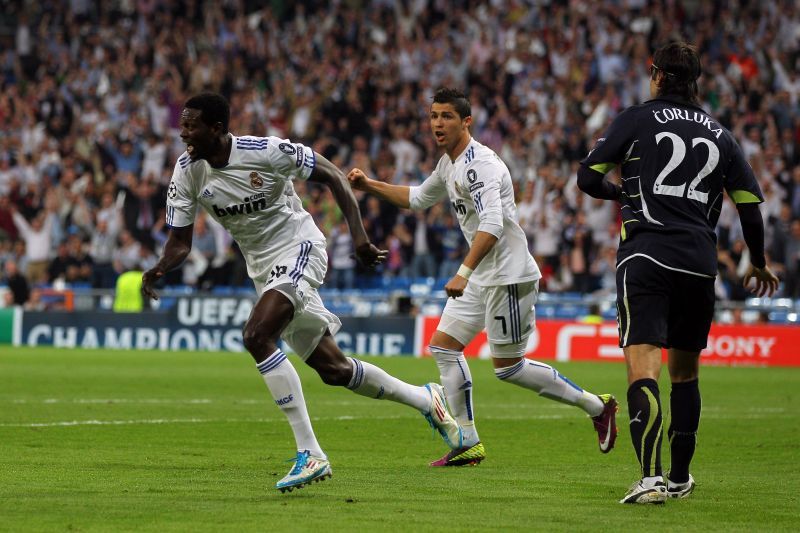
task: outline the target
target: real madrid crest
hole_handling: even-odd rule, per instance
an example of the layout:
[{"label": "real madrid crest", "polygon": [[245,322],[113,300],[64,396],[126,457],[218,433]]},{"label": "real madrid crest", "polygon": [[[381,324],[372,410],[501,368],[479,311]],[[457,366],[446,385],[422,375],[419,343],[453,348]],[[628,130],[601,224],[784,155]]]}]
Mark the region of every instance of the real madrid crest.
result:
[{"label": "real madrid crest", "polygon": [[260,177],[256,171],[250,173],[250,178],[251,186],[256,189],[262,188],[263,184],[263,179]]}]

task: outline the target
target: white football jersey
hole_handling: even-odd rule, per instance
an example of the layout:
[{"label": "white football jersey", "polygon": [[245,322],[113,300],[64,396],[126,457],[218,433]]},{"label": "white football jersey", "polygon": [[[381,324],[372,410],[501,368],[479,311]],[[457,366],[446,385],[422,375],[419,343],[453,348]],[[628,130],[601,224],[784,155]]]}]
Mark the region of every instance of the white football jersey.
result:
[{"label": "white football jersey", "polygon": [[464,236],[471,245],[478,230],[493,234],[499,240],[479,264],[470,278],[470,283],[483,286],[506,285],[541,279],[541,274],[528,249],[526,236],[519,225],[512,182],[508,168],[494,151],[471,138],[466,148],[453,162],[446,153],[442,156],[432,174],[419,186],[410,188],[410,208],[423,209],[432,206],[448,195]]},{"label": "white football jersey", "polygon": [[325,243],[325,238],[296,195],[291,181],[295,179],[308,179],[317,163],[312,148],[275,137],[231,136],[231,151],[228,164],[222,168],[212,168],[206,160],[192,161],[186,151],[178,158],[168,190],[166,221],[170,227],[183,227],[193,224],[198,204],[225,228],[237,242],[245,259],[250,277],[263,283],[268,277],[272,263],[290,249],[305,241]]}]

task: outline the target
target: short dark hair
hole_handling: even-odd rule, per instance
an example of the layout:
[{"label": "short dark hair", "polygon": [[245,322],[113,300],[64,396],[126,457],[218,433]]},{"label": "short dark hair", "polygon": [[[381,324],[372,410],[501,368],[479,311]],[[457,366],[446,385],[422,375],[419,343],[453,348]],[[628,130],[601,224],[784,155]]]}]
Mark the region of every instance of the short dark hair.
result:
[{"label": "short dark hair", "polygon": [[663,46],[656,51],[653,57],[653,65],[664,74],[663,78],[659,88],[659,95],[673,94],[679,96],[692,103],[698,103],[698,91],[697,80],[701,74],[701,63],[696,48],[684,42],[675,41]]},{"label": "short dark hair", "polygon": [[227,99],[219,93],[205,92],[193,96],[188,99],[183,107],[187,108],[201,110],[200,118],[206,125],[211,126],[218,122],[222,124],[224,133],[228,132],[230,116],[230,105]]},{"label": "short dark hair", "polygon": [[461,119],[471,116],[471,105],[465,94],[457,89],[449,88],[440,88],[435,93],[433,99],[433,103],[452,104]]}]

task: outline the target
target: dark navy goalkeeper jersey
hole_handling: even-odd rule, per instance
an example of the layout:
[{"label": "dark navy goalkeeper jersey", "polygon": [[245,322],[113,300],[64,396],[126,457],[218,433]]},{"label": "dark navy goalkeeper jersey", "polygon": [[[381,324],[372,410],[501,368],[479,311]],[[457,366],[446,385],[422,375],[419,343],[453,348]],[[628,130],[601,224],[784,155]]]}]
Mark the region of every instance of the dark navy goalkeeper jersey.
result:
[{"label": "dark navy goalkeeper jersey", "polygon": [[717,270],[716,236],[714,230],[720,213],[724,188],[734,203],[759,203],[763,201],[761,190],[751,168],[731,133],[701,109],[676,98],[660,97],[640,105],[630,107],[618,115],[581,164],[603,175],[619,165],[622,179],[621,209],[623,222],[617,260],[618,266],[633,257],[642,256],[664,267],[703,276],[715,277]]}]

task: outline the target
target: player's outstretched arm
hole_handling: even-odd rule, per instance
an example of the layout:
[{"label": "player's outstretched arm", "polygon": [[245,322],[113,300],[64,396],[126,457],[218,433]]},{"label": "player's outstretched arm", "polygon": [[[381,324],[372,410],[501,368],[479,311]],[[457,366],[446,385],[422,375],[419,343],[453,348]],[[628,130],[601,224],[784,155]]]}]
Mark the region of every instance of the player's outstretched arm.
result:
[{"label": "player's outstretched arm", "polygon": [[356,257],[361,264],[370,267],[376,266],[385,260],[388,255],[388,251],[379,249],[370,242],[362,221],[358,204],[343,172],[320,154],[316,154],[316,166],[309,179],[327,185],[331,191],[348,224],[349,229],[353,238]]},{"label": "player's outstretched arm", "polygon": [[347,178],[352,189],[359,190],[372,194],[399,207],[406,208],[410,208],[410,187],[390,184],[377,180],[371,180],[361,169],[355,168],[348,173]]},{"label": "player's outstretched arm", "polygon": [[143,273],[142,280],[142,291],[145,296],[158,301],[158,296],[154,288],[155,283],[167,272],[179,266],[184,261],[191,251],[193,231],[193,225],[183,227],[170,229],[164,248],[162,255],[157,264],[149,270]]},{"label": "player's outstretched arm", "polygon": [[743,284],[747,289],[750,284],[751,280],[755,280],[755,285],[749,290],[760,297],[773,295],[778,290],[779,280],[767,265],[764,250],[764,236],[763,219],[757,203],[741,203],[736,206],[740,219],[744,238],[750,252],[751,264],[743,279]]}]

